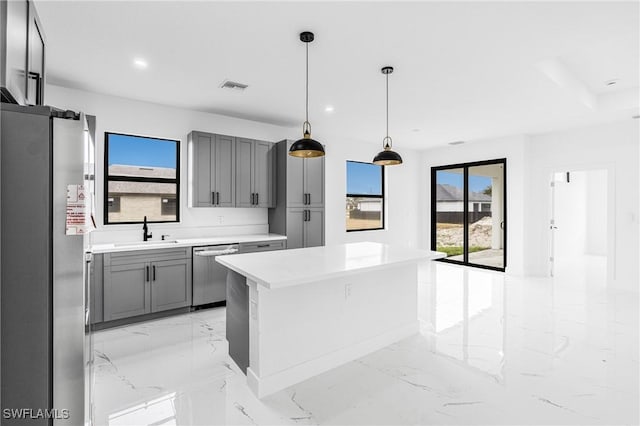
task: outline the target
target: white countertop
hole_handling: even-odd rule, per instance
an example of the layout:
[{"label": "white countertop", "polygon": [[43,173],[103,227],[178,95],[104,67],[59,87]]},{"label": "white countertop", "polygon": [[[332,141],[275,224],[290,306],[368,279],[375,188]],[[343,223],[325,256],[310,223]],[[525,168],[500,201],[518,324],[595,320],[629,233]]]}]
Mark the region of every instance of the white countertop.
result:
[{"label": "white countertop", "polygon": [[148,241],[101,244],[92,245],[88,250],[95,254],[115,252],[160,249],[164,249],[176,247],[197,246],[223,244],[242,243],[262,241],[270,241],[287,240],[286,236],[277,234],[248,234],[244,235],[237,235],[214,237],[172,239],[166,242],[161,240],[153,241],[155,240]]},{"label": "white countertop", "polygon": [[269,289],[279,288],[302,284],[335,277],[358,273],[364,270],[374,270],[396,265],[421,262],[445,257],[444,253],[433,251],[414,249],[372,242],[363,242],[319,247],[221,256],[215,258],[217,262]]}]

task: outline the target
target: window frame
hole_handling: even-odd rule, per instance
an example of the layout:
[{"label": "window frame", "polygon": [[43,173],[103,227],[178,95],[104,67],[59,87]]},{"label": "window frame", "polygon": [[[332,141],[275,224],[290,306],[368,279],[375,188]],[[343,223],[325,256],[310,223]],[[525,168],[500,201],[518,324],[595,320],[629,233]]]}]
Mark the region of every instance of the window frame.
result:
[{"label": "window frame", "polygon": [[[103,182],[103,225],[110,225],[142,224],[144,220],[138,221],[114,222],[109,221],[108,201],[109,195],[109,191],[108,186],[110,181],[152,183],[167,183],[176,185],[176,220],[147,221],[147,223],[180,223],[180,207],[181,203],[180,192],[180,185],[181,163],[180,159],[181,145],[181,140],[115,132],[104,131],[104,159]],[[171,142],[175,142],[176,146],[176,177],[172,179],[168,178],[160,178],[128,176],[115,176],[109,177],[109,135],[115,135],[132,137],[146,139],[151,139]]]},{"label": "window frame", "polygon": [[[446,258],[435,259],[440,262],[491,270],[502,272],[506,271],[508,254],[507,245],[508,237],[507,194],[507,157],[497,159],[437,166],[431,167],[431,198],[430,215],[431,219],[430,230],[430,246],[433,251],[437,251],[437,172],[452,169],[463,169],[463,222],[464,260],[460,261]],[[468,251],[467,244],[469,240],[469,193],[468,189],[469,173],[469,168],[486,165],[499,164],[503,166],[503,200],[502,212],[504,220],[502,229],[504,238],[503,245],[503,267],[496,267],[470,262],[468,258]]]},{"label": "window frame", "polygon": [[[346,193],[345,199],[351,197],[372,198],[381,199],[382,203],[381,214],[381,227],[377,228],[350,229],[346,229],[346,232],[354,232],[377,231],[386,229],[386,217],[385,213],[386,207],[386,193],[385,166],[379,166],[381,169],[381,195],[364,194],[360,194]],[[374,165],[373,163],[353,160],[346,160],[346,162]],[[346,176],[346,180],[349,178]]]}]

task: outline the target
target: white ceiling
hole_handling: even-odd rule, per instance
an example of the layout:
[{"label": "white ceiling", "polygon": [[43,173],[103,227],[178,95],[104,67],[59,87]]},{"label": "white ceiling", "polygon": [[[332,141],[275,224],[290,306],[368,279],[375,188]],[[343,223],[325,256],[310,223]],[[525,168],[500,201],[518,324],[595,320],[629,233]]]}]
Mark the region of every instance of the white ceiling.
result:
[{"label": "white ceiling", "polygon": [[[317,40],[310,45],[310,115],[315,139],[341,138],[380,143],[384,135],[385,91],[381,66],[392,65],[396,70],[390,77],[390,132],[396,147],[426,148],[457,140],[469,140],[521,133],[535,133],[584,124],[626,119],[638,113],[640,47],[639,2],[629,2],[286,2],[84,1],[55,2],[42,0],[35,2],[46,34],[48,83],[173,106],[234,116],[285,126],[300,126],[304,118],[304,45],[298,39],[299,31],[313,30]],[[243,93],[228,92],[218,87],[225,78],[250,85]],[[136,70],[131,63],[138,56],[149,62],[147,70]],[[620,79],[615,86],[604,86],[609,79]],[[327,104],[335,107],[333,114],[323,111]]]}]

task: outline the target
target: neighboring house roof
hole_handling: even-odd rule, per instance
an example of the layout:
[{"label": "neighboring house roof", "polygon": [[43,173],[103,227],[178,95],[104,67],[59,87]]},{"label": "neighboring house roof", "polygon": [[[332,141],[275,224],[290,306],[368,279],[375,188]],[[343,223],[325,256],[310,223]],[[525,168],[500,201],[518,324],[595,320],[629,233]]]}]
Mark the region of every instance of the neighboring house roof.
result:
[{"label": "neighboring house roof", "polygon": [[[436,184],[436,201],[464,201],[464,195],[462,189],[452,185],[446,184]],[[469,192],[469,201],[474,202],[491,202],[491,195],[486,194],[477,192]]]},{"label": "neighboring house roof", "polygon": [[[110,181],[108,184],[108,190],[110,194],[142,194],[155,195],[159,194],[166,195],[176,194],[176,184],[172,183],[140,182],[126,181]],[[121,165],[111,165],[109,168],[109,176],[139,177],[146,177],[175,179],[176,175],[176,170],[172,168],[150,167],[144,167]]]},{"label": "neighboring house roof", "polygon": [[114,164],[109,166],[109,176],[125,176],[146,177],[161,178],[174,179],[176,176],[176,168],[148,167],[146,167],[123,165]]}]

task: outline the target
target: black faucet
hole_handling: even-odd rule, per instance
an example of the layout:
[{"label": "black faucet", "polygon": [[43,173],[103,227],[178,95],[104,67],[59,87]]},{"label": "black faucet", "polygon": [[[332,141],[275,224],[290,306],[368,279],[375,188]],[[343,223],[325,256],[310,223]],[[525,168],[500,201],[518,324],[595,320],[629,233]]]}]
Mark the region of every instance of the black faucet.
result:
[{"label": "black faucet", "polygon": [[150,238],[152,238],[152,233],[149,233],[148,230],[147,220],[147,216],[144,216],[143,227],[143,241],[147,241]]}]

